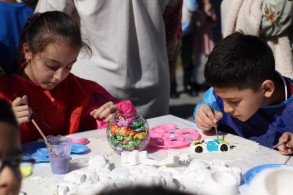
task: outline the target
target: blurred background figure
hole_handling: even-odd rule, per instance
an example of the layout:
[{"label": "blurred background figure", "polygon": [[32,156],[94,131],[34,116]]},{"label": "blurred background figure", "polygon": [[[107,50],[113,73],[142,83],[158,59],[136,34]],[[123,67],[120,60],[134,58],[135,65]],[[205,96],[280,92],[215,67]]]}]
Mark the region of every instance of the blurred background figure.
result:
[{"label": "blurred background figure", "polygon": [[192,78],[194,66],[193,51],[193,35],[194,27],[195,27],[192,19],[195,12],[198,8],[198,4],[197,0],[185,0],[183,1],[182,14],[182,43],[181,58],[183,69],[183,79],[184,91],[191,95],[194,93],[194,87],[192,83]]},{"label": "blurred background figure", "polygon": [[193,17],[193,22],[195,26],[193,33],[193,44],[194,66],[191,81],[194,93],[194,91],[196,95],[199,91],[206,90],[207,88],[204,77],[204,72],[205,64],[207,60],[207,57],[212,50],[214,46],[214,39],[212,31],[217,22],[217,18],[215,10],[210,0],[198,0],[198,8]]},{"label": "blurred background figure", "polygon": [[217,17],[215,12],[213,6],[209,0],[183,0],[182,21],[182,30],[183,34],[182,39],[182,47],[181,58],[183,69],[183,78],[184,92],[192,96],[197,95],[200,90],[205,89],[204,87],[205,83],[203,75],[204,65],[206,61],[207,55],[210,53],[214,46],[214,42],[213,37],[212,30],[215,25],[217,21]]},{"label": "blurred background figure", "polygon": [[225,37],[233,32],[240,30],[246,34],[258,36],[268,43],[271,48],[272,48],[276,62],[276,70],[280,72],[283,75],[293,79],[293,52],[292,48],[293,38],[293,1],[289,0],[223,0],[221,5],[222,29],[223,36]]},{"label": "blurred background figure", "polygon": [[0,76],[9,73],[13,72],[16,68],[15,63],[15,57],[19,46],[20,36],[21,33],[26,21],[27,21],[28,17],[32,15],[34,11],[32,7],[23,2],[19,2],[15,0],[0,0]]},{"label": "blurred background figure", "polygon": [[18,124],[16,120],[13,112],[10,105],[4,100],[0,100],[0,195],[4,195],[8,194],[17,195],[19,192],[21,184],[21,174],[19,168],[19,164],[22,158],[21,153],[20,139],[19,135]]},{"label": "blurred background figure", "polygon": [[38,2],[38,0],[18,0],[19,2],[23,2],[28,5],[34,8],[34,10]]},{"label": "blurred background figure", "polygon": [[129,99],[134,105],[137,110],[143,117],[148,118],[169,114],[170,80],[173,74],[172,68],[177,56],[180,52],[181,42],[181,18],[182,0],[158,0],[154,1],[146,0],[125,0],[121,1],[111,0],[100,0],[96,1],[86,0],[82,1],[74,0],[40,0],[36,8],[36,12],[42,12],[56,10],[65,12],[72,16],[80,25],[83,34],[93,52],[91,57],[81,54],[72,69],[73,73],[80,77],[98,82],[103,86],[117,99]]}]

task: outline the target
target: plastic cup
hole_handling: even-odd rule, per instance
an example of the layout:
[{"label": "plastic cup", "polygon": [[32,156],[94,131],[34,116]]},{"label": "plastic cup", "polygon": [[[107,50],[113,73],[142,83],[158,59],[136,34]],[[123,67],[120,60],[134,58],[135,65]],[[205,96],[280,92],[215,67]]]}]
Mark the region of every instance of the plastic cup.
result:
[{"label": "plastic cup", "polygon": [[52,173],[57,174],[64,174],[69,172],[70,165],[70,161],[71,157],[70,158],[71,148],[71,144],[70,139],[57,136],[59,137],[52,137],[48,138],[49,143],[51,143],[54,149],[48,148],[49,154],[49,159]]}]

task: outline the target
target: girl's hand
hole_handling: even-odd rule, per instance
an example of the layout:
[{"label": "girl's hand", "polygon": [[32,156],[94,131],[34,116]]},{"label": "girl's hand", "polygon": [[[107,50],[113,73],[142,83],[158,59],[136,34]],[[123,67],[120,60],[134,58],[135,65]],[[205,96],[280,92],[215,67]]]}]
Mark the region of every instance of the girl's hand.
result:
[{"label": "girl's hand", "polygon": [[210,129],[215,126],[218,121],[223,117],[223,114],[221,112],[217,111],[213,111],[208,104],[203,104],[196,112],[195,119],[194,119],[196,123],[197,127],[204,131],[212,130]]},{"label": "girl's hand", "polygon": [[293,133],[287,132],[285,132],[279,139],[279,143],[277,144],[285,143],[279,146],[278,147],[280,153],[286,155],[288,155],[293,154]]},{"label": "girl's hand", "polygon": [[23,123],[31,121],[30,120],[30,118],[32,114],[32,110],[31,109],[28,105],[28,98],[25,94],[23,97],[17,97],[12,103],[12,109],[15,115],[19,125]]},{"label": "girl's hand", "polygon": [[113,102],[108,102],[106,103],[99,108],[98,109],[94,109],[94,110],[90,112],[90,115],[94,117],[94,118],[98,118],[102,119],[104,118],[103,122],[108,122],[112,120],[113,119],[115,114],[119,111],[117,107],[115,106]]}]

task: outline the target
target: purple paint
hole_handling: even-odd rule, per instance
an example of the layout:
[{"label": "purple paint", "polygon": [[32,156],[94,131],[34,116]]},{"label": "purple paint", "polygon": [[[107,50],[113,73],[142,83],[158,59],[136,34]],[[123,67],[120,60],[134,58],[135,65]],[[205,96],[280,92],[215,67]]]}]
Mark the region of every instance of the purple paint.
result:
[{"label": "purple paint", "polygon": [[69,162],[71,158],[69,157],[71,156],[59,156],[52,154],[50,154],[50,158],[49,156],[51,167],[52,173],[57,174],[64,174],[69,172]]}]

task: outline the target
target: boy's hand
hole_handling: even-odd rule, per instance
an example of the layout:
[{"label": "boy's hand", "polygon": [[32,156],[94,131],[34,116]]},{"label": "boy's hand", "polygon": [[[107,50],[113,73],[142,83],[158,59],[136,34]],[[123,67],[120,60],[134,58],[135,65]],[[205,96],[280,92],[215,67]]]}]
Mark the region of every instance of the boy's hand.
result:
[{"label": "boy's hand", "polygon": [[280,153],[286,155],[288,155],[293,154],[293,133],[287,132],[285,132],[279,139],[279,144],[283,143],[285,143],[279,146],[278,147]]},{"label": "boy's hand", "polygon": [[12,103],[12,109],[15,115],[19,125],[23,123],[31,121],[30,120],[30,119],[32,112],[31,108],[28,105],[28,98],[25,94],[23,97],[17,97]]},{"label": "boy's hand", "polygon": [[113,102],[108,102],[106,103],[99,108],[98,109],[94,109],[94,110],[90,112],[90,115],[94,117],[95,118],[100,118],[100,119],[104,118],[103,122],[108,122],[112,120],[117,111],[119,111],[117,107],[115,106]]},{"label": "boy's hand", "polygon": [[205,131],[209,130],[213,127],[214,127],[217,122],[223,117],[223,114],[221,112],[217,111],[213,111],[208,104],[204,104],[196,111],[195,120],[196,124],[198,128]]}]

